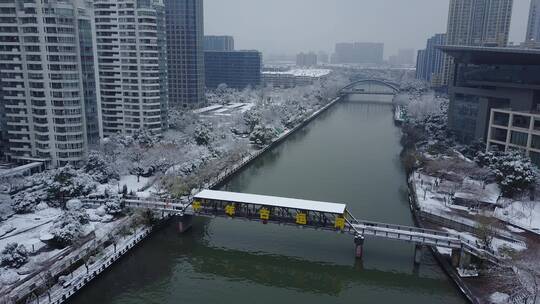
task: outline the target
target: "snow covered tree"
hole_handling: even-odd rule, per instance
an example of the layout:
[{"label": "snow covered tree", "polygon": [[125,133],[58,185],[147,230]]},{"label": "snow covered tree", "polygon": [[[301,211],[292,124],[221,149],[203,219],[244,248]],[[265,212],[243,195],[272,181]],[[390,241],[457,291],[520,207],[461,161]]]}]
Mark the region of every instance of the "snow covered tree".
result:
[{"label": "snow covered tree", "polygon": [[119,199],[116,199],[106,202],[105,206],[105,210],[107,214],[111,215],[116,216],[122,213],[123,210],[122,207],[121,203]]},{"label": "snow covered tree", "polygon": [[251,109],[251,110],[245,112],[243,116],[244,122],[247,127],[248,127],[248,131],[251,133],[254,129],[261,121],[261,115],[259,111],[255,109]]},{"label": "snow covered tree", "polygon": [[104,156],[100,152],[96,151],[91,151],[88,156],[87,162],[83,169],[88,174],[93,177],[93,179],[102,184],[106,183],[112,179],[119,179],[119,174],[113,168],[113,166],[106,161]]},{"label": "snow covered tree", "polygon": [[142,129],[135,132],[132,136],[134,141],[141,146],[145,147],[146,148],[150,148],[152,147],[160,141],[160,136],[152,133],[153,132],[147,129]]},{"label": "snow covered tree", "polygon": [[250,135],[250,141],[255,144],[259,146],[263,146],[269,144],[278,135],[275,129],[270,126],[257,125],[254,129],[252,133]]},{"label": "snow covered tree", "polygon": [[63,215],[66,217],[70,217],[74,219],[80,223],[80,224],[84,225],[89,223],[89,216],[85,209],[78,209],[74,210],[69,210]]},{"label": "snow covered tree", "polygon": [[76,170],[70,166],[67,166],[60,168],[53,172],[52,181],[48,186],[47,192],[49,201],[55,205],[63,207],[66,201],[72,198],[86,195],[93,191],[96,187],[95,181],[87,174]]},{"label": "snow covered tree", "polygon": [[193,136],[196,143],[201,146],[205,146],[209,144],[212,138],[211,133],[212,135],[212,129],[209,125],[205,124],[199,124],[195,129]]},{"label": "snow covered tree", "polygon": [[197,123],[198,116],[191,111],[171,109],[169,112],[169,128],[177,131],[184,132],[190,127]]},{"label": "snow covered tree", "polygon": [[529,189],[534,186],[537,178],[537,170],[530,160],[517,151],[501,152],[492,151],[485,153],[479,152],[475,160],[481,166],[489,167],[494,173],[504,196],[509,197]]},{"label": "snow covered tree", "polygon": [[25,246],[15,243],[8,243],[1,253],[0,258],[0,265],[5,266],[9,268],[18,268],[25,264],[28,260],[28,252]]},{"label": "snow covered tree", "polygon": [[140,178],[145,172],[142,162],[144,161],[147,150],[142,147],[138,145],[135,146],[130,149],[131,152],[129,156],[132,162],[131,165],[130,173],[137,176],[137,182],[140,182]]},{"label": "snow covered tree", "polygon": [[476,230],[476,234],[478,237],[482,246],[488,250],[493,250],[492,244],[494,238],[496,234],[496,230],[495,225],[496,221],[492,218],[481,215],[476,216],[477,225]]},{"label": "snow covered tree", "polygon": [[477,164],[481,167],[487,167],[489,168],[498,162],[498,156],[501,154],[494,151],[490,151],[486,152],[479,151],[474,159]]},{"label": "snow covered tree", "polygon": [[33,212],[35,208],[44,198],[38,193],[34,192],[24,192],[24,191],[15,195],[12,200],[12,210],[19,214],[29,213]]},{"label": "snow covered tree", "polygon": [[89,217],[87,213],[83,210],[69,210],[55,220],[50,231],[50,234],[53,235],[53,240],[58,246],[63,247],[69,246],[82,237],[83,231],[83,225],[89,223]]}]

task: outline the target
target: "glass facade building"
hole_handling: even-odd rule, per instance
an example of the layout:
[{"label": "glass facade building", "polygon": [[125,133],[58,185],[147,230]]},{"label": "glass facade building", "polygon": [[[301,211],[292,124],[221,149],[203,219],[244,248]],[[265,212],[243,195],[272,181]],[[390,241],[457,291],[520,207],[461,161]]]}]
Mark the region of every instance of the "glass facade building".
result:
[{"label": "glass facade building", "polygon": [[204,50],[207,51],[234,51],[235,49],[234,38],[231,36],[204,36]]},{"label": "glass facade building", "polygon": [[[463,142],[484,141],[488,138],[489,126],[492,109],[504,109],[522,112],[534,112],[540,110],[540,50],[484,47],[473,47],[445,46],[441,49],[453,59],[452,82],[449,87],[450,102],[448,124],[451,131]],[[522,142],[522,137],[515,133],[513,141]]]},{"label": "glass facade building", "polygon": [[200,106],[205,100],[204,89],[205,89],[203,37],[204,33],[203,16],[203,0],[165,0],[167,47],[168,81],[169,85],[169,104],[172,106],[195,107]]},{"label": "glass facade building", "polygon": [[207,88],[212,89],[216,88],[221,84],[226,84],[229,88],[243,89],[249,86],[255,87],[261,85],[262,54],[257,51],[205,51],[205,66],[206,84]]},{"label": "glass facade building", "polygon": [[444,45],[446,40],[445,41],[446,34],[437,34],[427,40],[426,49],[419,51],[419,56],[417,57],[417,61],[416,65],[417,69],[416,78],[424,80],[431,83],[435,87],[440,86],[443,71],[444,61],[444,53],[435,47],[439,46]]}]

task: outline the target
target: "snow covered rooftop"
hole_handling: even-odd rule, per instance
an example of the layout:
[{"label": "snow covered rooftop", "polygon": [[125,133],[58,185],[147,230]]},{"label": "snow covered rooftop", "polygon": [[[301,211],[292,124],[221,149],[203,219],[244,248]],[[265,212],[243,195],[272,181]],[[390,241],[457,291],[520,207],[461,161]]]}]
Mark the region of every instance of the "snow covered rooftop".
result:
[{"label": "snow covered rooftop", "polygon": [[346,204],[341,204],[325,202],[305,200],[301,199],[288,198],[260,195],[250,194],[230,192],[210,190],[204,190],[193,197],[196,199],[200,199],[215,200],[231,202],[253,204],[268,206],[315,211],[336,214],[343,214],[346,208]]},{"label": "snow covered rooftop", "polygon": [[33,162],[31,163],[20,166],[8,169],[0,169],[0,176],[11,176],[17,174],[22,174],[34,168],[37,168],[44,165],[40,162]]},{"label": "snow covered rooftop", "polygon": [[223,107],[223,105],[212,105],[210,106],[198,109],[193,111],[195,114],[200,114],[212,111],[219,109]]},{"label": "snow covered rooftop", "polygon": [[288,75],[296,77],[316,77],[314,78],[326,76],[332,72],[330,69],[291,69],[293,70],[285,71],[267,71],[263,72],[263,74],[270,75]]}]

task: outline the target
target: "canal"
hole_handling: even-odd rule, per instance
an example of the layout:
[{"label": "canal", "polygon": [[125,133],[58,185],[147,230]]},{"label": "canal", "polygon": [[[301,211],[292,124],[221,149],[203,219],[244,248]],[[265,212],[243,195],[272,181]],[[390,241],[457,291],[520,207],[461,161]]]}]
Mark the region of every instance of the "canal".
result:
[{"label": "canal", "polygon": [[[414,245],[381,240],[366,239],[364,262],[355,261],[353,241],[351,235],[222,219],[201,219],[195,219],[193,229],[185,235],[179,235],[174,224],[156,233],[99,279],[81,292],[72,302],[77,304],[208,303],[395,303],[466,303],[429,254],[425,254],[420,268],[413,265]],[[400,143],[400,130],[393,125],[391,107],[387,105],[363,104],[352,100],[339,103],[301,130],[270,151],[232,179],[223,189],[233,191],[345,203],[353,214],[360,219],[412,225],[412,221],[408,205],[405,175],[399,162]]]}]

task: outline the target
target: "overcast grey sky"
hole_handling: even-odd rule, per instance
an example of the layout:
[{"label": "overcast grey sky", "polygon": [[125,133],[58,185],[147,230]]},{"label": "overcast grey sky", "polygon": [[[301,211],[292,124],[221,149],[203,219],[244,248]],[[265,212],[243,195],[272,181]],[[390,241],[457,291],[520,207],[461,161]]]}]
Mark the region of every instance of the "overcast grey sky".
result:
[{"label": "overcast grey sky", "polygon": [[[335,43],[348,41],[385,42],[385,56],[393,54],[400,48],[423,48],[428,37],[434,33],[445,32],[446,28],[449,0],[204,0],[205,12],[205,34],[226,34],[235,36],[237,49],[258,49],[267,54],[292,54],[302,51],[317,50],[332,51]],[[521,42],[525,35],[530,0],[514,0],[514,7],[510,41]]]}]

